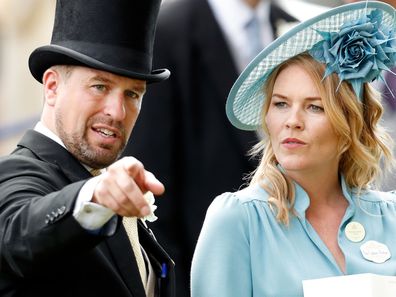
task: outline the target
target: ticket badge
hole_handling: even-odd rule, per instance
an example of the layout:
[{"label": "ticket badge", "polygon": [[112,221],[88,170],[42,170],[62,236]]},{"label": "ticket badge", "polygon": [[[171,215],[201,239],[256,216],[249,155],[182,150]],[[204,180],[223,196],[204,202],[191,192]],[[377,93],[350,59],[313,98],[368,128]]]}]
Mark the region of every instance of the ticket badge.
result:
[{"label": "ticket badge", "polygon": [[348,239],[349,240],[353,242],[360,242],[364,239],[365,235],[365,230],[363,226],[363,225],[358,222],[354,221],[352,221],[346,225],[345,232],[345,234]]},{"label": "ticket badge", "polygon": [[360,249],[362,254],[365,259],[379,264],[383,263],[389,259],[390,259],[391,255],[391,254],[388,248],[385,244],[380,243],[376,241],[370,240],[361,245]]}]

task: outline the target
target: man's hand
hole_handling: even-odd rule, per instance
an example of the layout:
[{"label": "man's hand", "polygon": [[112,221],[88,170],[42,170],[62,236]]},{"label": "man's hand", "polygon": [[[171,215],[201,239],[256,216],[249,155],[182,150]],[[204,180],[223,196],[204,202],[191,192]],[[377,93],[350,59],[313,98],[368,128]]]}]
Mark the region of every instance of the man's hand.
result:
[{"label": "man's hand", "polygon": [[145,170],[143,164],[133,157],[124,157],[107,168],[107,171],[99,176],[99,181],[95,188],[92,201],[102,205],[112,210],[117,214],[123,216],[130,217],[134,216],[138,217],[142,217],[150,214],[150,209],[146,201],[143,196],[147,191],[151,191],[155,195],[161,195],[164,191],[164,187],[162,183],[156,179],[154,175],[150,172]]}]

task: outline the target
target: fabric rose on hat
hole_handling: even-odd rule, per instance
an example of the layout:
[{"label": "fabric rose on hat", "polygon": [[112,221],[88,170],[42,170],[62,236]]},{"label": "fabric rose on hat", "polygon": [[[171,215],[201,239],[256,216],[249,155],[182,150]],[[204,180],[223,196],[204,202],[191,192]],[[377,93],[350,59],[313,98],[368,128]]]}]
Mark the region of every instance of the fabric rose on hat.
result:
[{"label": "fabric rose on hat", "polygon": [[324,38],[320,42],[316,43],[308,53],[321,63],[327,64],[324,78],[333,73],[337,73],[340,79],[340,84],[344,80],[350,82],[358,98],[362,98],[362,87],[363,83],[372,81],[381,76],[381,71],[389,71],[396,61],[396,34],[392,29],[382,24],[382,11],[378,10],[374,10],[369,14],[363,16],[356,20],[350,21],[342,25],[339,32],[332,32],[316,31]]}]

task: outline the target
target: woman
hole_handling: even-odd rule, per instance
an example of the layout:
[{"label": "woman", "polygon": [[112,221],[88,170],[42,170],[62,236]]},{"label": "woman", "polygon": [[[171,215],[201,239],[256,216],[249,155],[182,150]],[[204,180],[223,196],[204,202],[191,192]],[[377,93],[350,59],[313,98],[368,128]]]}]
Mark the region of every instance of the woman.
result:
[{"label": "woman", "polygon": [[241,74],[230,93],[227,103],[227,116],[237,128],[252,130],[261,128],[266,136],[255,149],[256,154],[261,154],[261,161],[248,187],[234,193],[225,193],[216,198],[208,210],[194,256],[192,268],[192,296],[240,297],[245,296],[303,296],[302,280],[369,272],[386,275],[396,275],[396,225],[396,192],[381,192],[372,190],[385,160],[392,161],[391,140],[380,126],[382,110],[379,94],[367,84],[396,63],[395,10],[388,5],[377,2],[362,2],[336,8],[298,26],[263,50]]}]

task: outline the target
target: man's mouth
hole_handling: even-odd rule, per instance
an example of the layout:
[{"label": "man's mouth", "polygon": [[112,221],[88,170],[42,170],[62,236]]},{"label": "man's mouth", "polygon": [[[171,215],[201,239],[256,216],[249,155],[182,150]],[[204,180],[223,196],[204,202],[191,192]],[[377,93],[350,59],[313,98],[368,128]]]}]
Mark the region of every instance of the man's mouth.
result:
[{"label": "man's mouth", "polygon": [[105,128],[93,128],[93,130],[97,132],[103,136],[106,137],[115,137],[117,136],[115,132]]}]

